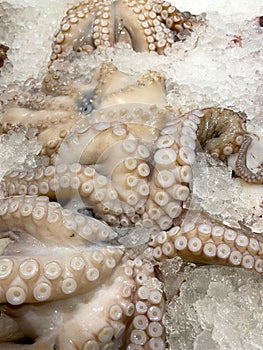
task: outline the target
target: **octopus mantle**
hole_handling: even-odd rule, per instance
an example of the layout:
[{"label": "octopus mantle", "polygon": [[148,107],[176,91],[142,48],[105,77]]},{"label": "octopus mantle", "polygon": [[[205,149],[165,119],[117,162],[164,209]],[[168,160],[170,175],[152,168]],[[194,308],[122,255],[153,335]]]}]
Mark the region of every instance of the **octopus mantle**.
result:
[{"label": "octopus mantle", "polygon": [[[132,350],[165,350],[166,341],[162,318],[165,311],[165,297],[160,277],[155,268],[160,261],[178,256],[186,260],[201,263],[237,266],[263,273],[263,245],[258,239],[225,226],[201,213],[189,213],[187,202],[191,199],[190,187],[196,152],[201,149],[224,161],[232,153],[239,152],[235,173],[248,182],[262,182],[262,175],[252,173],[245,165],[246,152],[250,139],[243,127],[243,119],[240,114],[225,108],[209,108],[191,111],[183,115],[176,115],[173,107],[167,104],[165,93],[165,78],[157,72],[150,71],[140,78],[128,76],[109,63],[105,63],[94,75],[94,79],[90,85],[59,86],[57,91],[52,84],[52,96],[42,95],[42,100],[30,95],[25,97],[24,108],[8,108],[2,118],[1,133],[5,134],[17,126],[33,129],[42,148],[39,156],[48,160],[48,165],[22,171],[9,171],[0,185],[4,197],[0,201],[1,254],[0,263],[0,295],[3,330],[1,334],[2,349],[75,350],[123,349]],[[77,30],[83,30],[82,25],[90,25],[91,17],[82,15],[88,6],[103,7],[102,13],[95,11],[97,18],[117,9],[119,14],[126,5],[136,15],[138,10],[126,1],[110,2],[84,2],[70,10],[67,18],[63,20],[61,30],[68,31],[71,23],[80,23]],[[135,34],[143,41],[145,34],[128,27],[132,22],[122,14],[126,21],[122,35],[133,43]],[[170,23],[171,6],[156,0],[162,18],[166,16],[162,7],[167,7],[166,26]],[[126,235],[131,233],[140,238],[140,245],[124,246]],[[72,36],[63,37],[60,31],[55,40],[67,43]],[[156,12],[149,10],[148,21]],[[78,22],[72,15],[78,9]],[[142,10],[142,1],[134,2]]]}]

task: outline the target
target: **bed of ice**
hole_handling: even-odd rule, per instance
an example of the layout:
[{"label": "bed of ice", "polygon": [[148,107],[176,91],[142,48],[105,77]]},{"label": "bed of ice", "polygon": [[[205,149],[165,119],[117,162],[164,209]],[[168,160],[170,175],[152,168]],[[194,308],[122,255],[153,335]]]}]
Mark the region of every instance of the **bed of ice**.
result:
[{"label": "bed of ice", "polygon": [[[83,56],[76,55],[75,67],[70,72],[76,79],[89,79],[93,69],[106,59],[111,59],[113,63],[126,72],[141,73],[149,69],[157,69],[166,75],[169,102],[177,106],[179,112],[207,106],[219,106],[230,107],[247,115],[247,129],[256,135],[249,153],[248,163],[253,170],[257,170],[263,163],[263,28],[259,26],[258,17],[263,15],[263,0],[200,0],[173,0],[172,3],[182,10],[187,10],[197,14],[205,13],[205,24],[196,27],[193,35],[184,42],[176,45],[172,53],[169,57],[135,53],[126,48],[102,50],[99,55]],[[187,280],[181,285],[179,296],[171,298],[165,320],[169,337],[170,349],[194,350],[255,350],[263,349],[263,291],[261,277],[248,272],[228,268],[210,267],[195,268],[185,266],[186,272],[177,273],[178,289],[183,279]],[[49,58],[52,37],[67,8],[77,2],[72,0],[10,0],[0,2],[0,42],[10,47],[8,54],[8,60],[0,72],[0,106],[18,94],[34,84],[39,84],[45,72]],[[195,170],[196,180],[193,184],[194,199],[191,204],[193,207],[200,206],[224,222],[238,228],[242,225],[260,234],[263,230],[263,186],[258,185],[248,186],[241,181],[231,179],[231,169],[204,157],[201,153]],[[22,131],[18,138],[23,144],[23,149],[18,153],[18,139],[12,134],[2,141],[0,152],[0,177],[7,168],[20,166],[24,161],[33,162],[33,154],[38,152],[39,144],[32,138],[30,142]],[[168,263],[169,274],[172,268]],[[177,270],[173,266],[173,274]]]}]

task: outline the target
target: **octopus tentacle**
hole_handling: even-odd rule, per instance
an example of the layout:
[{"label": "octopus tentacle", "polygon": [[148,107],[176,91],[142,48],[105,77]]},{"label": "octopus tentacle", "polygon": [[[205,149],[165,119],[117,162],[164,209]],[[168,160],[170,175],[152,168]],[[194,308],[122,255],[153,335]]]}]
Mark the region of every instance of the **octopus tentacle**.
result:
[{"label": "octopus tentacle", "polygon": [[196,223],[188,222],[180,226],[176,226],[167,232],[163,231],[158,236],[154,238],[150,244],[153,248],[152,253],[153,257],[158,261],[168,258],[172,258],[176,256],[180,256],[184,259],[201,263],[212,264],[219,264],[240,267],[262,273],[263,271],[263,243],[255,238],[248,236],[241,232],[227,228],[221,225],[204,222]]},{"label": "octopus tentacle", "polygon": [[[50,156],[50,165],[23,172],[18,171],[7,173],[1,185],[5,196],[12,196],[0,200],[0,230],[1,234],[0,281],[0,302],[12,305],[6,313],[20,321],[21,334],[37,340],[28,350],[36,348],[37,344],[45,349],[56,348],[77,350],[119,348],[130,350],[164,350],[165,336],[162,321],[164,310],[164,298],[161,285],[154,270],[156,262],[179,255],[187,260],[203,263],[216,263],[241,267],[263,273],[263,243],[238,231],[200,219],[193,222],[185,222],[186,202],[189,198],[197,140],[206,151],[222,159],[239,150],[238,169],[240,177],[251,180],[251,174],[242,167],[249,141],[243,128],[241,115],[228,109],[212,108],[197,110],[175,117],[173,107],[166,106],[164,79],[160,73],[149,71],[139,80],[120,72],[112,64],[104,64],[96,76],[98,83],[90,89],[85,86],[59,87],[59,77],[54,77],[58,85],[51,85],[54,94],[66,91],[68,96],[47,98],[46,110],[13,109],[4,114],[2,130],[6,132],[16,124],[36,128],[38,140],[43,144],[42,153]],[[122,38],[139,47],[163,53],[170,44],[170,32],[165,26],[179,33],[187,25],[182,18],[170,19],[178,14],[173,6],[160,0],[131,2],[125,0],[113,2],[99,1],[83,2],[70,10],[60,29],[68,34],[58,33],[52,64],[69,48],[78,49],[102,44],[102,39],[110,45],[121,38],[112,30],[108,39],[104,28],[109,20],[111,29],[122,18]],[[133,228],[143,228],[142,233],[155,234],[147,250],[147,258],[131,259],[122,247],[107,247],[108,241],[118,238],[116,233],[102,221],[112,225]],[[25,321],[29,314],[42,323],[42,314],[46,315],[47,329],[38,331],[32,321],[25,327]],[[79,207],[90,208],[99,220],[75,212]],[[143,30],[147,37],[136,43]],[[74,206],[74,210],[63,209],[62,205]],[[57,312],[62,320],[54,323]],[[93,21],[97,28],[90,34]],[[87,112],[85,118],[80,114],[85,108]],[[129,16],[137,18],[132,25]],[[150,39],[150,31],[155,35]]]},{"label": "octopus tentacle", "polygon": [[244,127],[244,119],[241,114],[225,108],[208,108],[201,110],[204,114],[198,127],[197,136],[202,148],[213,156],[220,158],[221,160],[225,160],[230,154],[238,153],[238,155],[235,166],[235,174],[248,183],[256,183],[260,184],[263,183],[263,177],[261,169],[257,173],[253,173],[246,165],[246,157],[248,148],[252,141],[251,137],[247,133]]},{"label": "octopus tentacle", "polygon": [[[63,324],[62,329],[58,330],[57,344],[58,348],[66,349],[68,343],[74,343],[74,349],[103,349],[105,346],[118,348],[122,342],[127,322],[134,313],[134,306],[132,301],[132,297],[135,287],[135,283],[132,277],[132,270],[126,262],[118,267],[114,273],[110,276],[109,280],[104,283],[103,287],[99,289],[89,298],[88,303],[85,301],[78,306],[73,317]],[[107,299],[103,296],[107,293]],[[92,317],[87,317],[87,315],[92,315]]]},{"label": "octopus tentacle", "polygon": [[91,34],[92,28],[94,24],[95,11],[97,10],[97,2],[93,1],[86,1],[74,6],[67,11],[67,15],[62,19],[61,23],[60,28],[55,34],[54,42],[52,46],[52,51],[50,65],[64,52],[66,48],[72,46],[72,48],[76,50],[82,46],[88,46],[91,50],[93,46],[93,38]]},{"label": "octopus tentacle", "polygon": [[[20,174],[12,173],[6,176],[4,185],[7,195],[20,194],[43,194],[66,203],[68,199],[79,195],[86,205],[107,222],[111,224],[119,224],[126,226],[141,220],[144,227],[167,229],[171,227],[175,219],[181,214],[183,202],[187,200],[189,193],[188,185],[192,178],[191,167],[195,161],[196,133],[200,133],[199,140],[204,143],[203,139],[208,138],[205,148],[209,146],[210,152],[215,152],[214,147],[220,141],[216,138],[218,132],[225,143],[222,147],[225,154],[230,142],[239,141],[245,132],[242,127],[239,115],[229,110],[209,109],[202,111],[197,110],[168,122],[160,132],[156,141],[157,149],[153,156],[153,171],[148,163],[150,151],[145,143],[139,139],[147,137],[147,128],[142,127],[138,128],[136,124],[109,123],[105,122],[80,127],[69,137],[64,142],[58,154],[56,162],[61,164],[55,167],[51,166],[44,171],[39,168],[29,174]],[[222,129],[220,119],[225,120],[230,114],[235,122],[233,130]],[[155,134],[150,135],[148,130],[149,141],[155,138]],[[113,162],[111,154],[118,155]],[[235,149],[231,148],[232,152],[237,150],[238,144]],[[77,159],[81,164],[73,163]],[[113,203],[113,197],[118,200]],[[67,166],[63,161],[72,165]],[[86,166],[88,163],[94,167]]]},{"label": "octopus tentacle", "polygon": [[186,13],[181,12],[168,2],[156,0],[152,1],[143,1],[141,4],[134,1],[123,0],[115,1],[99,0],[101,1],[83,1],[68,10],[66,16],[62,20],[60,28],[55,34],[55,39],[53,44],[50,65],[59,57],[65,53],[67,49],[91,51],[99,46],[111,46],[120,41],[126,41],[135,51],[156,51],[159,53],[168,53],[167,49],[171,47],[175,40],[180,40],[180,35],[185,36],[186,32],[192,30],[192,23],[196,18]]},{"label": "octopus tentacle", "polygon": [[122,28],[126,30],[130,37],[131,45],[135,51],[155,51],[161,54],[167,54],[175,40],[175,37],[186,29],[191,30],[192,24],[190,17],[186,19],[185,14],[180,12],[168,2],[158,1],[148,2],[150,1],[145,1],[143,5],[128,0],[118,1],[118,15]]},{"label": "octopus tentacle", "polygon": [[[63,97],[52,101],[52,105],[49,104],[48,108],[44,110],[33,110],[25,108],[11,108],[3,114],[1,129],[1,133],[7,133],[9,130],[14,129],[19,125],[25,128],[33,128],[36,132],[37,139],[42,145],[41,155],[52,155],[59,147],[62,141],[73,127],[81,120],[82,116],[72,108],[72,99],[70,103],[71,105],[69,109],[67,105],[68,102]],[[63,109],[59,108],[63,106]]]},{"label": "octopus tentacle", "polygon": [[84,51],[90,53],[99,46],[113,46],[117,43],[124,42],[131,46],[135,51],[146,52],[156,51],[160,54],[168,54],[174,42],[184,39],[192,30],[193,23],[197,21],[197,18],[188,12],[181,12],[167,1],[159,0],[145,0],[141,2],[122,0],[115,1],[100,0],[98,1],[83,1],[69,9],[66,15],[62,20],[59,30],[55,33],[49,65],[49,69],[48,73],[43,81],[42,87],[43,91],[53,94],[57,91],[65,91],[60,83],[60,72],[54,68],[54,63],[60,58],[65,58],[72,50],[77,51]]},{"label": "octopus tentacle", "polygon": [[[92,207],[99,216],[111,224],[115,223],[119,223],[123,226],[130,225],[138,220],[138,214],[142,214],[141,209],[147,199],[149,194],[148,183],[148,178],[150,174],[150,168],[147,162],[150,152],[147,146],[138,139],[136,134],[129,130],[129,127],[138,127],[135,125],[127,125],[120,123],[112,122],[114,123],[101,123],[95,124],[93,128],[87,128],[87,130],[77,130],[78,134],[63,144],[59,154],[59,160],[71,162],[77,157],[82,164],[92,163],[94,168],[111,187],[111,191],[104,191],[100,203],[93,205],[91,197],[84,201],[87,205]],[[107,194],[111,194],[115,198],[110,198]],[[115,154],[114,160],[110,155]],[[71,142],[76,139],[78,142]],[[103,191],[102,185],[99,185]]]},{"label": "octopus tentacle", "polygon": [[263,174],[261,169],[257,173],[253,173],[250,169],[249,170],[246,164],[246,156],[248,148],[250,145],[252,141],[252,139],[249,135],[245,135],[244,140],[240,148],[236,162],[235,167],[235,174],[240,177],[244,180],[249,183],[255,183],[262,184],[263,182]]},{"label": "octopus tentacle", "polygon": [[101,284],[109,274],[113,272],[123,253],[118,249],[101,248],[97,249],[87,249],[81,255],[77,249],[72,249],[65,253],[57,253],[52,256],[52,249],[49,256],[44,255],[32,256],[6,255],[0,259],[1,272],[0,280],[5,282],[1,287],[1,293],[0,302],[12,305],[20,305],[26,303],[34,303],[65,299],[70,297],[74,297],[84,293],[90,292]]},{"label": "octopus tentacle", "polygon": [[[101,222],[93,218],[76,213],[62,208],[59,203],[49,201],[48,197],[42,196],[20,196],[22,195],[1,199],[0,202],[0,226],[2,232],[12,231],[13,229],[25,232],[39,241],[50,246],[56,245],[58,238],[63,246],[73,246],[86,245],[86,242],[111,240],[117,235],[107,226]],[[22,248],[26,250],[26,246]]]},{"label": "octopus tentacle", "polygon": [[[133,296],[136,289],[136,283],[133,277],[133,267],[130,261],[124,260],[108,274],[108,278],[104,278],[103,285],[95,285],[86,293],[73,298],[69,295],[67,300],[63,302],[68,304],[68,309],[64,309],[62,304],[58,301],[35,304],[30,306],[31,312],[31,316],[29,320],[23,310],[29,306],[22,305],[18,308],[13,309],[7,308],[5,312],[9,315],[19,319],[18,324],[26,335],[35,333],[34,339],[35,343],[25,349],[34,349],[37,344],[42,345],[38,348],[49,349],[103,349],[109,346],[118,349],[123,342],[126,325],[130,320],[134,312]],[[96,259],[97,264],[110,264],[110,258],[102,260],[103,256],[100,251],[94,250],[92,258]],[[41,326],[50,328],[50,320],[52,320],[52,332],[39,332],[38,318],[41,313],[47,314],[41,323]],[[63,320],[63,322],[58,322],[52,318],[52,314],[58,314]],[[110,253],[114,255],[114,249],[111,248]],[[104,297],[107,292],[107,298]]]},{"label": "octopus tentacle", "polygon": [[[110,346],[117,349],[134,349],[139,347],[141,349],[164,349],[165,334],[162,323],[162,319],[164,312],[164,301],[160,282],[156,279],[152,264],[146,263],[139,259],[127,260],[120,264],[104,283],[102,287],[95,289],[85,297],[81,295],[79,302],[72,310],[68,316],[62,314],[62,317],[66,317],[64,321],[60,326],[54,323],[52,335],[47,340],[45,336],[36,338],[35,344],[24,348],[28,350],[34,349],[38,343],[42,349],[57,348],[68,349],[68,345],[72,343],[72,349],[103,349]],[[33,319],[35,313],[39,314],[46,304],[38,304],[32,311]],[[17,317],[23,310],[23,304],[20,309],[5,311],[9,314]],[[59,304],[51,302],[51,306],[59,312]],[[104,298],[105,292],[107,293],[107,299]],[[32,323],[32,329],[36,325]],[[92,315],[92,317],[87,317],[87,315]]]},{"label": "octopus tentacle", "polygon": [[140,349],[165,350],[165,332],[162,323],[162,318],[164,314],[164,298],[161,286],[161,284],[155,276],[152,264],[146,262],[146,263],[139,259],[129,262],[133,266],[134,272],[134,278],[136,285],[136,290],[133,298],[133,302],[135,307],[134,311],[126,332],[126,340],[125,349],[130,350]]},{"label": "octopus tentacle", "polygon": [[77,115],[75,106],[78,96],[78,94],[69,97],[67,96],[59,96],[51,98],[47,98],[45,107],[38,110],[29,108],[17,108],[15,107],[7,109],[3,115],[3,118],[1,122],[2,126],[5,131],[9,128],[14,125],[22,125],[26,127],[38,128],[40,130],[44,130],[50,126],[58,124],[73,119],[72,124],[77,123],[80,118],[80,115]]},{"label": "octopus tentacle", "polygon": [[[97,241],[100,237],[102,241],[110,238],[109,233],[111,233],[107,227],[97,220],[76,214],[66,210],[62,211],[58,203],[48,203],[47,198],[38,197],[18,196],[17,200],[6,198],[1,201],[0,227],[3,237],[9,236],[12,241],[5,246],[4,255],[0,260],[1,269],[0,278],[4,282],[1,288],[1,303],[6,302],[13,305],[19,305],[25,303],[40,302],[66,298],[80,294],[97,287],[106,276],[115,269],[116,265],[122,257],[123,251],[119,248],[84,248],[91,237],[95,235]],[[66,252],[58,252],[53,243],[57,242],[58,236],[62,245],[69,248]],[[29,250],[33,248],[28,247],[28,242],[38,247],[40,253],[37,257]],[[50,252],[54,257],[47,256],[44,251],[49,246]],[[44,221],[46,222],[45,228],[40,224]],[[8,230],[14,230],[13,234],[9,234]],[[79,252],[80,245],[83,251]]]},{"label": "octopus tentacle", "polygon": [[193,113],[183,117],[179,118],[167,123],[165,127],[161,130],[160,135],[156,142],[157,146],[157,150],[154,154],[154,168],[152,177],[150,183],[150,196],[149,200],[146,204],[146,210],[147,216],[144,214],[144,223],[149,226],[150,221],[156,223],[161,230],[167,230],[172,226],[175,219],[181,215],[183,204],[187,199],[189,195],[189,184],[192,179],[192,174],[191,167],[195,161],[196,133],[199,121],[199,111],[193,111]]},{"label": "octopus tentacle", "polygon": [[[116,10],[117,20],[119,28],[119,32],[116,33],[116,37],[119,37],[121,33],[125,34],[121,36],[121,38],[125,38],[134,50],[140,52],[148,51],[149,47],[149,44],[147,40],[147,37],[144,32],[146,28],[147,19],[141,12],[141,19],[145,21],[145,29],[141,24],[140,18],[138,15],[141,11],[140,7],[136,6],[137,4],[133,2],[124,0],[117,2]],[[134,8],[136,12],[138,13],[134,12]]]},{"label": "octopus tentacle", "polygon": [[[50,166],[45,169],[38,168],[27,173],[21,173],[20,178],[14,178],[15,173],[13,172],[5,177],[5,182],[1,184],[6,195],[23,195],[27,194],[32,195],[45,195],[54,200],[58,200],[60,203],[65,204],[75,198],[80,207],[87,207],[94,210],[97,215],[112,225],[117,223],[117,218],[124,212],[123,203],[118,197],[118,193],[108,178],[96,172],[94,168],[75,163],[70,165],[62,164],[55,166]],[[113,232],[107,238],[105,235],[105,239],[115,238]],[[91,236],[91,240],[96,240],[96,236]],[[107,231],[102,230],[102,237]]]},{"label": "octopus tentacle", "polygon": [[204,114],[199,125],[197,135],[198,139],[203,149],[212,155],[221,159],[221,160],[225,160],[229,155],[233,153],[237,153],[244,139],[245,131],[243,126],[244,120],[241,114],[226,108],[207,108],[202,110]]},{"label": "octopus tentacle", "polygon": [[23,108],[27,108],[35,110],[40,110],[45,109],[49,107],[49,102],[46,95],[41,92],[34,93],[27,91],[26,92],[21,94],[18,101],[18,106]]},{"label": "octopus tentacle", "polygon": [[141,78],[137,79],[116,69],[116,67],[110,63],[104,63],[99,70],[98,83],[95,90],[93,98],[94,104],[97,109],[101,109],[109,106],[123,104],[138,103],[150,104],[154,103],[160,106],[166,105],[165,90],[165,80],[163,75],[156,71],[149,71],[142,76]]}]

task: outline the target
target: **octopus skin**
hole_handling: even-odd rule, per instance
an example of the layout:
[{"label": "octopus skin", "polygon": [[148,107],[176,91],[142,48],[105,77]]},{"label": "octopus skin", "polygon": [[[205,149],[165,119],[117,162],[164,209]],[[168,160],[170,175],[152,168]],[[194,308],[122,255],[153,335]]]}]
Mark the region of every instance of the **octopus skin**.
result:
[{"label": "octopus skin", "polygon": [[[104,64],[95,75],[98,84],[86,87],[74,86],[68,96],[48,97],[43,108],[11,108],[4,113],[1,128],[3,134],[17,125],[36,129],[36,134],[43,147],[40,155],[49,157],[49,165],[25,171],[11,171],[5,175],[0,187],[5,197],[0,200],[0,222],[1,238],[0,278],[2,313],[8,317],[14,331],[9,338],[2,337],[2,349],[86,349],[146,349],[156,350],[165,349],[165,332],[162,322],[165,306],[163,288],[153,267],[160,261],[178,256],[199,263],[238,266],[261,273],[263,269],[262,244],[258,239],[224,226],[199,212],[193,220],[188,219],[186,205],[191,195],[190,190],[195,153],[198,146],[212,155],[224,160],[228,155],[239,151],[238,166],[244,179],[254,181],[249,169],[241,165],[245,158],[247,144],[242,115],[228,109],[212,108],[192,111],[178,117],[171,106],[166,105],[164,77],[157,72],[150,71],[138,80],[125,75],[110,64]],[[145,252],[139,253],[118,244],[118,233],[121,227],[125,229],[131,228],[148,234],[145,240]],[[83,215],[83,208],[88,210],[89,216]],[[23,339],[32,344],[21,344]],[[86,99],[92,95],[92,102]]]},{"label": "octopus skin", "polygon": [[[162,294],[158,288],[152,265],[139,259],[129,260],[121,247],[95,246],[87,243],[91,226],[81,222],[85,217],[71,213],[71,220],[66,223],[59,203],[49,203],[47,197],[37,197],[19,196],[1,200],[1,232],[8,232],[12,243],[7,244],[4,257],[0,258],[1,302],[17,307],[13,309],[7,306],[4,312],[15,318],[22,329],[24,335],[30,337],[34,334],[40,338],[32,347],[28,345],[25,349],[37,348],[50,349],[56,348],[65,349],[94,349],[114,348],[120,344],[125,331],[125,344],[130,348],[129,342],[136,344],[141,336],[144,344],[156,342],[162,347],[163,341],[163,327],[160,323],[164,308]],[[92,218],[93,222],[93,233],[101,229],[101,223]],[[38,256],[32,255],[32,246],[38,249]],[[39,328],[39,315],[45,315]],[[51,333],[49,328],[52,317],[54,325]],[[61,245],[54,244],[58,237]],[[41,223],[45,225],[45,230],[41,230]],[[55,235],[61,231],[61,238]],[[9,348],[17,349],[15,345]],[[35,201],[36,206],[31,205]],[[92,314],[92,318],[86,316]]]},{"label": "octopus skin", "polygon": [[[155,232],[173,227],[175,219],[181,215],[183,204],[189,197],[189,184],[192,178],[191,167],[195,160],[195,154],[197,131],[201,145],[209,152],[223,159],[228,155],[238,150],[245,134],[242,125],[243,120],[240,115],[229,110],[215,108],[192,112],[174,119],[173,110],[161,108],[150,104],[153,100],[162,106],[165,101],[163,78],[156,72],[147,73],[133,85],[129,85],[127,77],[110,65],[103,65],[100,74],[103,78],[95,89],[93,105],[97,108],[85,118],[81,119],[79,124],[63,142],[59,139],[43,141],[42,124],[48,125],[50,117],[49,112],[46,119],[42,111],[36,111],[33,119],[37,123],[30,122],[33,127],[39,126],[39,140],[44,144],[44,151],[49,144],[61,145],[57,153],[52,154],[49,167],[45,169],[38,168],[30,172],[19,175],[15,173],[7,174],[3,185],[6,196],[19,194],[40,195],[47,195],[52,199],[60,200],[64,205],[74,197],[80,197],[80,204],[93,210],[95,215],[111,225],[146,227]],[[61,117],[56,118],[57,125],[50,134],[48,126],[44,133],[49,137],[61,131],[61,127],[80,119],[79,115],[67,121],[63,111]],[[27,112],[15,110],[16,122],[27,126]],[[9,111],[3,118],[4,128],[13,121]],[[44,153],[50,155],[55,149],[50,149]],[[154,162],[153,170],[151,165],[150,159]],[[121,89],[118,80],[124,85]],[[131,119],[130,124],[124,121]],[[220,119],[225,127],[221,127]],[[63,117],[66,121],[60,122]]]},{"label": "octopus skin", "polygon": [[[9,171],[1,182],[0,217],[1,246],[0,275],[1,328],[6,327],[11,331],[0,332],[0,349],[59,350],[165,350],[165,331],[162,321],[165,310],[165,297],[163,287],[155,268],[160,261],[178,256],[198,263],[236,266],[263,273],[263,247],[261,241],[240,231],[229,228],[199,212],[190,219],[187,203],[191,197],[192,168],[197,150],[201,149],[224,161],[231,153],[239,153],[235,173],[247,182],[262,183],[262,173],[253,174],[246,165],[246,153],[250,140],[243,126],[244,121],[241,115],[226,108],[205,108],[177,116],[174,107],[167,104],[164,78],[159,72],[149,71],[140,78],[124,74],[110,63],[103,64],[89,85],[65,84],[58,68],[60,63],[70,59],[73,50],[90,53],[101,46],[113,46],[119,43],[127,44],[136,51],[168,55],[175,41],[184,39],[190,32],[197,17],[179,11],[168,2],[160,0],[113,1],[101,0],[82,1],[68,10],[55,36],[48,72],[43,82],[41,93],[36,95],[25,94],[22,108],[10,108],[3,114],[0,131],[4,135],[17,126],[33,130],[42,147],[39,157],[48,158],[48,165],[22,171]],[[138,231],[146,236],[142,247],[127,247],[120,244],[120,234],[126,230]]]}]

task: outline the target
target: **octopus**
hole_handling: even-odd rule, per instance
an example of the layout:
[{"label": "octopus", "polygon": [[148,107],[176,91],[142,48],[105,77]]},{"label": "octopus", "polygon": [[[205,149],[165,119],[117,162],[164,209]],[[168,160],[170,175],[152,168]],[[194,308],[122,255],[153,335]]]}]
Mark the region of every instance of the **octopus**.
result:
[{"label": "octopus", "polygon": [[59,30],[55,33],[49,65],[48,73],[43,81],[43,91],[50,94],[58,92],[58,81],[60,77],[59,66],[59,62],[70,58],[72,52],[85,52],[90,53],[101,47],[108,47],[118,45],[127,45],[138,52],[155,52],[166,55],[170,52],[172,47],[175,42],[183,40],[191,33],[195,24],[202,21],[202,17],[193,15],[189,12],[181,12],[167,1],[159,0],[144,0],[140,1],[120,0],[116,1],[108,0],[90,0],[88,1],[83,1],[69,9],[61,22]]},{"label": "octopus", "polygon": [[[16,127],[32,130],[42,146],[39,157],[47,162],[32,169],[8,171],[1,182],[0,217],[1,243],[0,272],[0,296],[3,330],[1,335],[2,349],[49,350],[108,350],[112,349],[141,350],[165,350],[166,336],[162,320],[165,310],[165,295],[158,265],[162,261],[176,257],[202,264],[216,264],[234,266],[263,273],[263,244],[259,238],[224,225],[200,211],[192,212],[188,205],[191,198],[192,169],[195,163],[196,152],[201,150],[223,161],[231,154],[238,153],[235,174],[250,183],[263,183],[262,172],[254,173],[246,166],[246,153],[251,140],[244,127],[243,115],[226,108],[209,108],[193,110],[179,116],[174,106],[169,105],[166,98],[165,77],[157,71],[149,71],[141,77],[131,76],[120,71],[111,62],[105,62],[94,74],[94,79],[87,85],[72,84],[54,89],[54,84],[50,95],[28,95],[22,107],[10,107],[4,112],[1,122],[1,132],[3,136]],[[153,0],[151,9],[148,1],[92,1],[81,3],[69,10],[56,37],[56,45],[65,41],[64,48],[77,44],[92,50],[97,44],[95,34],[102,37],[104,27],[109,29],[109,45],[115,43],[117,38],[128,42],[136,50],[138,41],[144,50],[145,33],[136,20],[143,6],[148,10],[146,23],[156,18],[169,28],[173,28],[171,4]],[[141,238],[140,243],[126,244],[125,238],[132,234]],[[102,20],[110,19],[111,27],[104,26]],[[62,30],[67,33],[62,39]]]},{"label": "octopus", "polygon": [[100,46],[111,46],[123,42],[130,45],[136,51],[156,51],[161,54],[168,54],[171,47],[174,42],[180,40],[190,32],[196,17],[187,12],[180,12],[176,7],[165,1],[159,0],[148,1],[150,0],[137,1],[119,0],[115,1],[107,0],[96,0],[94,1],[83,1],[69,9],[61,22],[60,29],[56,32],[51,55],[50,66],[59,56],[64,55],[69,46],[72,50],[91,52]]}]

